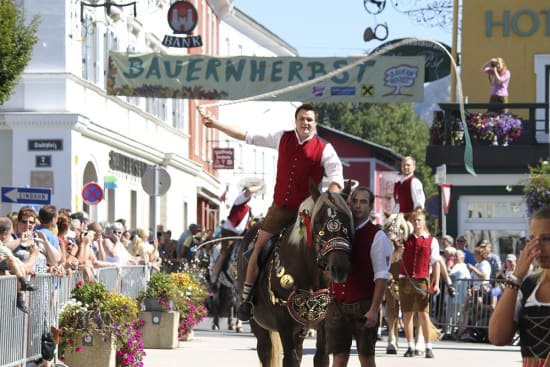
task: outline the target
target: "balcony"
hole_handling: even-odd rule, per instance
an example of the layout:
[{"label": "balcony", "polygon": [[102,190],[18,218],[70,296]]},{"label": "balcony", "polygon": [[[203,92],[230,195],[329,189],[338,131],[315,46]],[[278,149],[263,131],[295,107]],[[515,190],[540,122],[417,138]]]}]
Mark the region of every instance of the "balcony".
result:
[{"label": "balcony", "polygon": [[[473,152],[473,164],[477,173],[505,173],[527,172],[527,166],[536,164],[542,159],[546,159],[550,156],[549,131],[549,105],[545,103],[512,103],[514,104],[490,105],[499,108],[507,108],[512,115],[521,119],[523,124],[521,135],[517,140],[509,142],[507,146],[499,145],[494,145],[490,142],[471,136]],[[434,121],[430,134],[430,143],[426,151],[426,164],[434,168],[445,163],[448,169],[457,173],[464,172],[464,155],[465,147],[464,142],[458,141],[459,135],[456,131],[456,121],[460,120],[459,104],[442,103],[440,106],[442,110],[434,113]],[[489,104],[464,104],[467,119],[476,113],[487,111]]]}]

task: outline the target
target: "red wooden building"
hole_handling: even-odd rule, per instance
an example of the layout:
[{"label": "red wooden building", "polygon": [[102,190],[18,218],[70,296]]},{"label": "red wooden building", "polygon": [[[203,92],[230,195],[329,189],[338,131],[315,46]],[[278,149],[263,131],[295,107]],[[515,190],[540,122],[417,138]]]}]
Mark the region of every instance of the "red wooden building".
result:
[{"label": "red wooden building", "polygon": [[344,177],[347,179],[353,179],[358,181],[359,185],[369,187],[373,192],[375,196],[375,205],[374,210],[377,215],[381,215],[385,211],[391,211],[394,204],[392,196],[394,182],[398,180],[400,164],[403,156],[396,152],[388,148],[329,127],[323,126],[319,124],[317,130],[320,137],[333,145],[344,165]]}]

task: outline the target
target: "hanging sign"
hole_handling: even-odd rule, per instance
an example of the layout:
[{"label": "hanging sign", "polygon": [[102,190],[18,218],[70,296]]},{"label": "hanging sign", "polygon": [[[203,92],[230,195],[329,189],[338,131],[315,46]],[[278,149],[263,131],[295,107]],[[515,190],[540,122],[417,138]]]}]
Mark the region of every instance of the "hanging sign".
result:
[{"label": "hanging sign", "polygon": [[235,100],[256,97],[260,100],[315,102],[319,103],[340,102],[386,103],[395,102],[422,102],[424,97],[424,57],[417,56],[405,57],[389,57],[381,56],[371,60],[364,61],[364,57],[339,57],[317,58],[241,56],[221,57],[206,55],[176,55],[153,53],[126,53],[110,52],[107,88],[108,95],[143,97],[218,100]]},{"label": "hanging sign", "polygon": [[[190,35],[196,27],[198,23],[198,14],[196,9],[193,4],[187,1],[175,1],[170,7],[168,11],[168,24],[175,34],[185,34]],[[196,36],[180,37],[165,35],[162,44],[167,47],[182,48],[187,48],[200,47],[203,45],[201,36]]]},{"label": "hanging sign", "polygon": [[213,169],[234,169],[234,148],[213,148]]}]

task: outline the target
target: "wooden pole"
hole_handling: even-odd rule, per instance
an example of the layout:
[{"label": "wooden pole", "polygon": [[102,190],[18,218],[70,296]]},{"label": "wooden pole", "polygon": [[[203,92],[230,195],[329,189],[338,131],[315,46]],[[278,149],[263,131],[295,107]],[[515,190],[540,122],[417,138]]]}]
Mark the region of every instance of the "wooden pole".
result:
[{"label": "wooden pole", "polygon": [[[453,0],[453,14],[452,35],[452,39],[451,54],[454,60],[458,65],[457,58],[458,32],[458,28],[459,0]],[[453,68],[451,68],[451,74],[450,99],[449,103],[456,103],[456,89],[457,79],[456,70]]]}]

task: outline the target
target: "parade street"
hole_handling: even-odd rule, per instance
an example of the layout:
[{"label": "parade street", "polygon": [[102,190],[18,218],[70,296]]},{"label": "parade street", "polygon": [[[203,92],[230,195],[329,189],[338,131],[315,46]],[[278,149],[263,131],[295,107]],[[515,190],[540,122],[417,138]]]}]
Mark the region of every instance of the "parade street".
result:
[{"label": "parade street", "polygon": [[[212,319],[208,318],[196,326],[193,341],[181,342],[178,349],[147,349],[144,365],[153,367],[182,365],[186,367],[221,366],[231,367],[236,366],[258,366],[259,362],[256,355],[255,346],[255,338],[249,331],[249,327],[246,323],[244,332],[238,334],[232,331],[228,331],[224,320],[220,324],[222,330],[213,332],[210,328]],[[443,341],[434,344],[435,359],[427,359],[423,357],[403,358],[405,340],[400,339],[399,355],[385,355],[386,339],[382,341],[377,343],[376,352],[376,362],[378,367],[392,367],[396,366],[417,367],[442,366],[449,367],[514,366],[521,366],[521,358],[518,346],[496,347],[489,344]],[[307,337],[304,344],[304,355],[301,366],[313,367],[313,360],[315,341],[314,337]],[[360,366],[355,348],[353,348],[348,367],[354,367]]]}]

